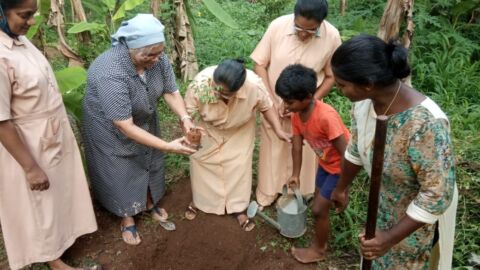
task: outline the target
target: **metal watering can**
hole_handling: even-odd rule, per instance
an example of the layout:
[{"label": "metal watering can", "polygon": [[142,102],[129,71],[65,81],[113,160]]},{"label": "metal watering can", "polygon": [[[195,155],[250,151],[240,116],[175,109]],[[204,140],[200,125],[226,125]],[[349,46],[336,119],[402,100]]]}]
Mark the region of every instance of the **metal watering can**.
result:
[{"label": "metal watering can", "polygon": [[277,213],[277,222],[258,209],[260,205],[255,201],[251,202],[247,210],[247,217],[252,218],[257,214],[277,229],[279,230],[281,235],[290,238],[297,238],[303,235],[306,230],[306,211],[307,207],[304,202],[301,194],[297,187],[294,190],[294,195],[289,195],[287,191],[287,186],[284,184],[282,195],[277,201],[276,205]]}]

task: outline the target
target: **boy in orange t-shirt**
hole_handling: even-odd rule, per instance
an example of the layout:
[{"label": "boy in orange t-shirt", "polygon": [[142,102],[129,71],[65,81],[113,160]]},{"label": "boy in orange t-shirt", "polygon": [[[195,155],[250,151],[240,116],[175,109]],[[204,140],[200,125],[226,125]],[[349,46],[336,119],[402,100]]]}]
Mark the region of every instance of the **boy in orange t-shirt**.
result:
[{"label": "boy in orange t-shirt", "polygon": [[302,147],[304,138],[318,156],[319,164],[316,179],[316,188],[312,212],[316,218],[315,237],[309,248],[292,248],[292,255],[299,261],[303,263],[310,263],[325,260],[330,227],[329,222],[329,210],[331,206],[330,196],[337,183],[340,173],[340,163],[348,142],[350,135],[337,111],[332,107],[322,101],[313,98],[316,88],[317,79],[314,71],[299,64],[294,64],[284,69],[276,83],[275,93],[283,99],[285,109],[285,113],[292,113],[293,145],[292,149],[293,167],[292,175],[288,181],[289,186],[300,185],[299,175],[302,162]]}]

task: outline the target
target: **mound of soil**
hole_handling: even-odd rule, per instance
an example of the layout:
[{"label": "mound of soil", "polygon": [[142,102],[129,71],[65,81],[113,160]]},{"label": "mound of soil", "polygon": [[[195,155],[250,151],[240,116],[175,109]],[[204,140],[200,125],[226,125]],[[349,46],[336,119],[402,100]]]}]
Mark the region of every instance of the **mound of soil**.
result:
[{"label": "mound of soil", "polygon": [[172,192],[168,193],[164,199],[164,205],[177,226],[177,230],[172,232],[165,231],[161,226],[155,223],[147,213],[136,217],[138,230],[142,238],[142,243],[138,246],[129,246],[122,242],[119,225],[120,219],[112,215],[100,207],[96,209],[99,230],[93,234],[80,238],[64,256],[66,260],[80,264],[93,260],[102,264],[108,269],[209,269],[265,269],[316,269],[316,264],[304,265],[296,262],[289,253],[280,248],[262,248],[262,241],[270,236],[277,237],[277,231],[260,221],[252,232],[243,232],[233,216],[220,216],[201,213],[192,221],[186,220],[183,216],[184,211],[191,199],[190,183],[188,179],[183,179],[176,183]]}]

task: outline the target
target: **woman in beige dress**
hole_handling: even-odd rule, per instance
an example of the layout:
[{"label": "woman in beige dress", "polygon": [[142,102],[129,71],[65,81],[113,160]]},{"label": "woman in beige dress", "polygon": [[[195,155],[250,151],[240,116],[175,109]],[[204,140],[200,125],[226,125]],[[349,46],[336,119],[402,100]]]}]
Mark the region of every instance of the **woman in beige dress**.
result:
[{"label": "woman in beige dress", "polygon": [[[328,94],[334,82],[330,64],[330,59],[334,51],[342,43],[338,30],[325,19],[328,9],[326,0],[298,0],[295,6],[294,14],[282,16],[272,21],[263,37],[251,55],[252,59],[255,63],[254,70],[262,79],[272,99],[280,117],[280,122],[285,131],[289,131],[291,127],[290,116],[284,113],[282,100],[274,92],[276,82],[283,69],[292,64],[301,64],[314,70],[317,75],[317,88],[314,98],[321,99]],[[258,185],[256,191],[256,198],[260,205],[265,206],[271,204],[291,175],[292,169],[291,145],[277,139],[270,125],[263,120],[260,134],[261,138],[259,160],[259,168]],[[303,194],[310,194],[314,192],[315,186],[315,173],[317,168],[316,155],[306,142],[303,149],[303,159],[300,178],[302,182],[300,189]]]},{"label": "woman in beige dress", "polygon": [[202,137],[200,150],[190,157],[190,167],[193,202],[185,213],[187,219],[195,218],[197,208],[205,212],[219,215],[228,214],[235,214],[239,223],[245,231],[250,231],[254,226],[244,212],[250,200],[252,180],[252,160],[255,137],[256,111],[260,111],[274,129],[279,139],[289,142],[291,137],[281,129],[278,118],[272,106],[272,102],[260,78],[251,71],[245,69],[242,61],[234,60],[225,60],[219,65],[206,68],[198,74],[188,88],[185,99],[188,112],[198,121],[198,125],[204,129],[206,134]]},{"label": "woman in beige dress", "polygon": [[[87,184],[78,147],[71,129],[52,69],[42,54],[23,36],[35,22],[33,17],[37,9],[36,0],[0,0],[0,127],[0,218],[10,269],[19,269],[36,262],[47,262],[52,270],[74,270],[59,258],[75,241],[78,237],[95,231],[97,227]],[[100,265],[88,269],[101,269]]]}]

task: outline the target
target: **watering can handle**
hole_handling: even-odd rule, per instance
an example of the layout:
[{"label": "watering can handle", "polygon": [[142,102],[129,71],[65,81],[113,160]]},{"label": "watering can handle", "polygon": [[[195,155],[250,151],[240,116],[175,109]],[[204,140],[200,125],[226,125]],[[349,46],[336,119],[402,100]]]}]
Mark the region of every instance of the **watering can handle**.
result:
[{"label": "watering can handle", "polygon": [[288,193],[288,188],[287,184],[284,184],[282,188],[282,196],[286,196]]},{"label": "watering can handle", "polygon": [[296,186],[293,190],[297,201],[298,212],[302,212],[301,211],[304,205],[304,201],[300,191]]},{"label": "watering can handle", "polygon": [[[298,187],[293,188],[293,189],[297,202],[298,211],[300,212],[302,209],[303,204],[304,206],[304,201],[300,191],[298,188]],[[285,196],[288,194],[288,187],[285,183],[285,185],[283,185],[282,195]]]}]

